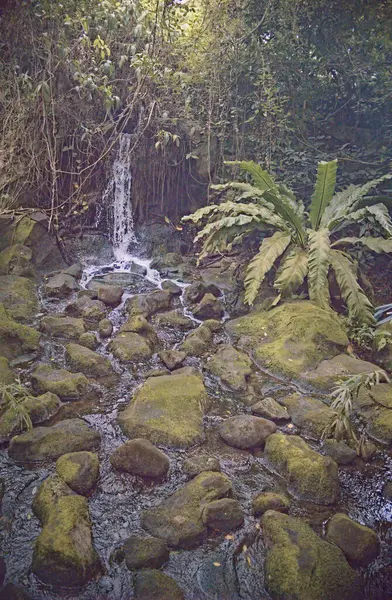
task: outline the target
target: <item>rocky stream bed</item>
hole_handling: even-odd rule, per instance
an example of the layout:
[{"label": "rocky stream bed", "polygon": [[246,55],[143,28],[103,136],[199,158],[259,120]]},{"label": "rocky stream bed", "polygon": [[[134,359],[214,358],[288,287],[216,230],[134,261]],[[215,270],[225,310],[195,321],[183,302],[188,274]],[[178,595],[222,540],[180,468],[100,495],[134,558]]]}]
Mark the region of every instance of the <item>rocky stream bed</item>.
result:
[{"label": "rocky stream bed", "polygon": [[346,598],[376,600],[392,597],[392,386],[384,383],[360,395],[355,410],[356,426],[367,433],[366,462],[344,443],[319,441],[331,417],[328,393],[340,376],[375,370],[375,366],[346,354],[348,340],[338,317],[303,300],[264,311],[262,305],[249,313],[242,311],[234,261],[222,259],[201,270],[179,254],[170,253],[150,261],[136,259],[126,264],[105,264],[105,256],[74,255],[76,263],[68,267],[45,238],[41,224],[26,218],[0,246],[0,383],[11,384],[17,376],[32,392],[23,403],[35,427],[26,433],[15,415],[0,404],[0,494],[1,504],[0,599],[93,600],[254,600],[264,598],[323,600]]}]

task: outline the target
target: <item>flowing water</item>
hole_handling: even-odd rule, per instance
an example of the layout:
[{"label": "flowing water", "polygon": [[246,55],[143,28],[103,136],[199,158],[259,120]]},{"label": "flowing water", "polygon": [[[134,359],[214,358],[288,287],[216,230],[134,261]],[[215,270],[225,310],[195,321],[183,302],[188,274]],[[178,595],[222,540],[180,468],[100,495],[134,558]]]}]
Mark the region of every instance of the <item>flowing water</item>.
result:
[{"label": "flowing water", "polygon": [[[267,469],[261,453],[254,454],[225,446],[216,433],[217,425],[228,415],[250,412],[242,394],[231,392],[213,377],[205,375],[205,383],[212,402],[211,410],[205,419],[206,440],[202,447],[186,451],[162,449],[170,456],[171,467],[166,480],[154,484],[135,476],[114,472],[109,460],[113,451],[126,440],[116,422],[117,411],[131,400],[133,391],[143,382],[147,371],[162,366],[156,355],[142,364],[122,365],[109,353],[107,340],[100,340],[99,352],[110,358],[116,371],[121,375],[119,385],[111,390],[97,388],[98,397],[67,403],[55,419],[80,416],[101,433],[102,439],[99,455],[101,464],[99,485],[89,499],[95,546],[105,566],[105,575],[80,590],[54,589],[42,584],[30,571],[33,544],[42,529],[31,510],[32,500],[39,486],[54,470],[54,462],[27,467],[14,464],[4,448],[0,453],[0,476],[6,484],[0,535],[1,553],[6,558],[8,579],[25,587],[35,600],[131,600],[133,593],[132,575],[124,565],[112,560],[113,553],[129,535],[142,532],[139,519],[141,510],[159,503],[188,480],[182,470],[183,458],[203,452],[219,458],[223,470],[232,480],[235,497],[241,502],[247,516],[243,527],[227,536],[213,532],[201,546],[193,550],[172,552],[164,571],[175,579],[184,592],[187,600],[258,600],[269,597],[264,586],[264,547],[257,520],[250,515],[251,498],[258,492],[270,490],[283,491],[285,487],[282,479]],[[323,508],[293,499],[291,513],[307,519],[321,535],[326,521],[338,509],[377,531],[382,542],[381,555],[363,573],[367,600],[381,600],[392,596],[391,555],[392,505],[383,498],[381,491],[383,483],[392,470],[391,457],[384,455],[372,463],[340,468],[342,495],[340,507]],[[86,257],[82,285],[88,288],[93,280],[120,283],[125,290],[122,304],[110,313],[116,331],[126,319],[124,303],[132,295],[148,291],[161,286],[160,274],[150,269],[149,262],[128,254],[129,242],[135,243],[130,207],[131,182],[127,152],[129,137],[121,138],[119,156],[113,167],[113,177],[106,192],[113,203],[113,228],[112,237],[116,261],[106,265],[93,264],[92,257]],[[64,368],[64,343],[43,336],[39,360]],[[278,396],[290,391],[287,385],[255,369],[261,393]],[[156,328],[164,348],[172,348],[181,341],[183,333],[169,329]],[[65,301],[43,300],[43,310],[52,314],[64,311]],[[19,369],[22,379],[28,383],[33,364]],[[202,370],[202,360],[188,357],[185,363]],[[134,274],[135,264],[146,269],[145,275]],[[223,333],[214,342],[226,341]],[[295,429],[284,428],[285,433],[296,433]],[[173,306],[183,307],[179,297]]]}]

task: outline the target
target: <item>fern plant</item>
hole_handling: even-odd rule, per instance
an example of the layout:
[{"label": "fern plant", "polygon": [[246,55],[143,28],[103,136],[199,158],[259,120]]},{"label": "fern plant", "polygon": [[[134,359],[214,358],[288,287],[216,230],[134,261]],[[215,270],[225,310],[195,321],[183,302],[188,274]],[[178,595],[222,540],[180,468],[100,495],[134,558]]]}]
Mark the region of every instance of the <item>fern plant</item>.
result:
[{"label": "fern plant", "polygon": [[[318,163],[316,183],[308,212],[303,201],[297,198],[287,186],[276,182],[271,175],[254,162],[229,162],[225,164],[238,165],[242,171],[250,175],[252,183],[233,182],[213,186],[217,192],[236,191],[234,198],[204,207],[182,220],[203,227],[194,240],[203,242],[200,260],[209,254],[230,251],[234,245],[241,243],[246,236],[259,232],[262,239],[259,251],[249,263],[245,279],[245,301],[252,306],[267,274],[279,260],[280,264],[274,284],[280,298],[286,299],[294,294],[306,282],[310,300],[325,309],[330,308],[329,271],[333,270],[351,319],[361,323],[373,323],[373,306],[358,282],[358,267],[356,262],[347,252],[347,248],[359,244],[376,253],[392,252],[392,223],[383,196],[368,197],[370,191],[392,175],[388,174],[361,185],[352,185],[340,192],[335,193],[337,166],[337,160]],[[367,221],[375,232],[374,236],[344,236],[345,229]],[[265,232],[274,231],[273,235],[265,237]]]}]

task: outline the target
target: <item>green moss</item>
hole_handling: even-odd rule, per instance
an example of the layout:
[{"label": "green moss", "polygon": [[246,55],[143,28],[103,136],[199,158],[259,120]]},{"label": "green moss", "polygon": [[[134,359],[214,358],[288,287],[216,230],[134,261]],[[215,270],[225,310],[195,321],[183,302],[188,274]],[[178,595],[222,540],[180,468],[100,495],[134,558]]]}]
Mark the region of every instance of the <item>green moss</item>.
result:
[{"label": "green moss", "polygon": [[116,358],[117,358],[122,362],[128,362],[147,359],[151,357],[153,353],[151,346],[147,340],[136,332],[127,332],[125,333],[119,333],[110,343],[109,348]]},{"label": "green moss", "polygon": [[378,411],[376,411],[372,416],[368,425],[367,431],[371,437],[380,442],[388,445],[392,444],[392,409],[385,408]]},{"label": "green moss", "polygon": [[20,244],[25,245],[33,231],[34,227],[38,224],[33,220],[27,216],[21,219],[16,226],[13,235],[13,244]]},{"label": "green moss", "polygon": [[10,367],[7,358],[0,356],[0,384],[7,385],[14,383],[16,379],[16,375],[15,374]]},{"label": "green moss", "polygon": [[56,463],[56,470],[58,474],[72,490],[80,494],[85,495],[90,493],[97,483],[99,476],[99,461],[98,456],[93,452],[77,452],[65,454],[58,459]]},{"label": "green moss", "polygon": [[68,344],[66,348],[66,360],[71,369],[82,373],[89,377],[100,378],[106,377],[114,373],[110,360],[84,346],[77,344]]},{"label": "green moss", "polygon": [[32,507],[33,512],[43,526],[48,520],[51,512],[55,510],[58,500],[62,497],[75,495],[71,488],[67,486],[61,478],[56,475],[53,475],[46,479],[41,485],[33,500]]},{"label": "green moss", "polygon": [[0,304],[0,345],[2,354],[9,359],[15,358],[21,355],[36,351],[39,345],[40,335],[35,329],[18,323],[11,318],[7,313],[3,304]]},{"label": "green moss", "polygon": [[[33,425],[40,423],[48,419],[58,412],[61,405],[60,400],[57,395],[51,393],[47,393],[38,397],[28,397],[20,404],[24,410],[29,416]],[[0,424],[0,442],[9,440],[14,435],[26,429],[26,425],[23,419],[12,409],[8,409],[1,417]]]},{"label": "green moss", "polygon": [[221,378],[223,382],[227,384],[235,390],[245,390],[247,385],[246,382],[252,371],[252,361],[245,353],[238,351],[230,345],[222,345],[206,364],[206,368],[215,375]]},{"label": "green moss", "polygon": [[64,369],[54,369],[49,365],[39,364],[33,373],[31,378],[33,389],[38,393],[52,392],[57,395],[62,399],[67,400],[75,400],[80,398],[83,393],[88,389],[89,383],[85,375],[81,373],[72,373]]},{"label": "green moss", "polygon": [[188,334],[178,349],[185,352],[189,355],[194,356],[199,356],[203,354],[210,348],[212,339],[212,334],[210,329],[206,326],[202,325],[195,330]]},{"label": "green moss", "polygon": [[287,409],[294,424],[301,429],[302,433],[308,437],[317,440],[321,439],[323,432],[330,423],[334,415],[333,411],[325,404],[321,401],[310,397],[304,396],[298,393],[294,393],[284,398],[282,402]]},{"label": "green moss", "polygon": [[36,275],[34,267],[31,263],[32,255],[31,249],[19,244],[7,248],[0,253],[0,275],[7,275],[11,274],[20,276],[31,277],[35,277]]},{"label": "green moss", "polygon": [[334,515],[328,524],[326,539],[330,542],[337,545],[344,553],[349,560],[358,565],[366,565],[376,558],[380,551],[380,543],[377,535],[373,530],[350,519],[346,514],[340,513]]},{"label": "green moss", "polygon": [[173,311],[166,312],[159,314],[155,317],[155,322],[158,326],[165,327],[182,330],[184,331],[193,329],[195,325],[194,321],[188,317],[185,316],[181,310],[171,310]]},{"label": "green moss", "polygon": [[290,505],[290,499],[286,495],[280,494],[276,492],[263,492],[254,497],[252,501],[252,510],[253,514],[257,516],[264,514],[268,510],[273,510],[286,513],[289,511]]}]

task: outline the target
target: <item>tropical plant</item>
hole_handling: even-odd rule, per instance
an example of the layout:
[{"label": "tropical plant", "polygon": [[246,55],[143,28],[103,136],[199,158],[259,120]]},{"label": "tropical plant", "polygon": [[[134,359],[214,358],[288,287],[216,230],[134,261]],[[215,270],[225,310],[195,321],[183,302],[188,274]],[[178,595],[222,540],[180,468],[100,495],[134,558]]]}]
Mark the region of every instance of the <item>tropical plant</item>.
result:
[{"label": "tropical plant", "polygon": [[[346,251],[346,247],[361,244],[375,253],[392,252],[392,223],[385,202],[385,196],[368,197],[370,191],[392,175],[388,174],[361,185],[351,185],[342,191],[335,193],[337,165],[337,160],[318,163],[317,178],[309,209],[305,210],[305,204],[284,184],[276,183],[272,176],[259,165],[253,162],[228,162],[229,165],[238,165],[242,171],[250,175],[252,183],[234,182],[212,186],[221,194],[233,189],[236,193],[233,198],[201,208],[182,220],[200,225],[206,218],[207,222],[195,238],[195,242],[204,240],[199,260],[209,254],[229,250],[236,244],[240,244],[246,236],[256,233],[263,238],[258,252],[249,263],[245,279],[245,301],[250,305],[254,303],[261,284],[272,267],[281,260],[274,285],[281,298],[285,299],[296,293],[306,280],[310,300],[325,309],[330,308],[329,273],[331,267],[352,321],[367,323],[373,322],[373,306],[358,282],[358,266]],[[343,236],[347,229],[353,230],[358,223],[366,221],[373,227],[376,236]],[[277,230],[270,236],[266,237],[266,231]]]},{"label": "tropical plant", "polygon": [[363,324],[358,327],[349,327],[349,336],[352,342],[361,348],[368,350],[375,350],[379,352],[383,350],[388,346],[392,345],[392,333],[368,324]]},{"label": "tropical plant", "polygon": [[0,384],[0,390],[1,406],[7,410],[11,411],[17,422],[17,430],[31,430],[33,427],[30,416],[23,403],[27,398],[31,396],[31,392],[17,379],[14,383],[8,384]]}]

